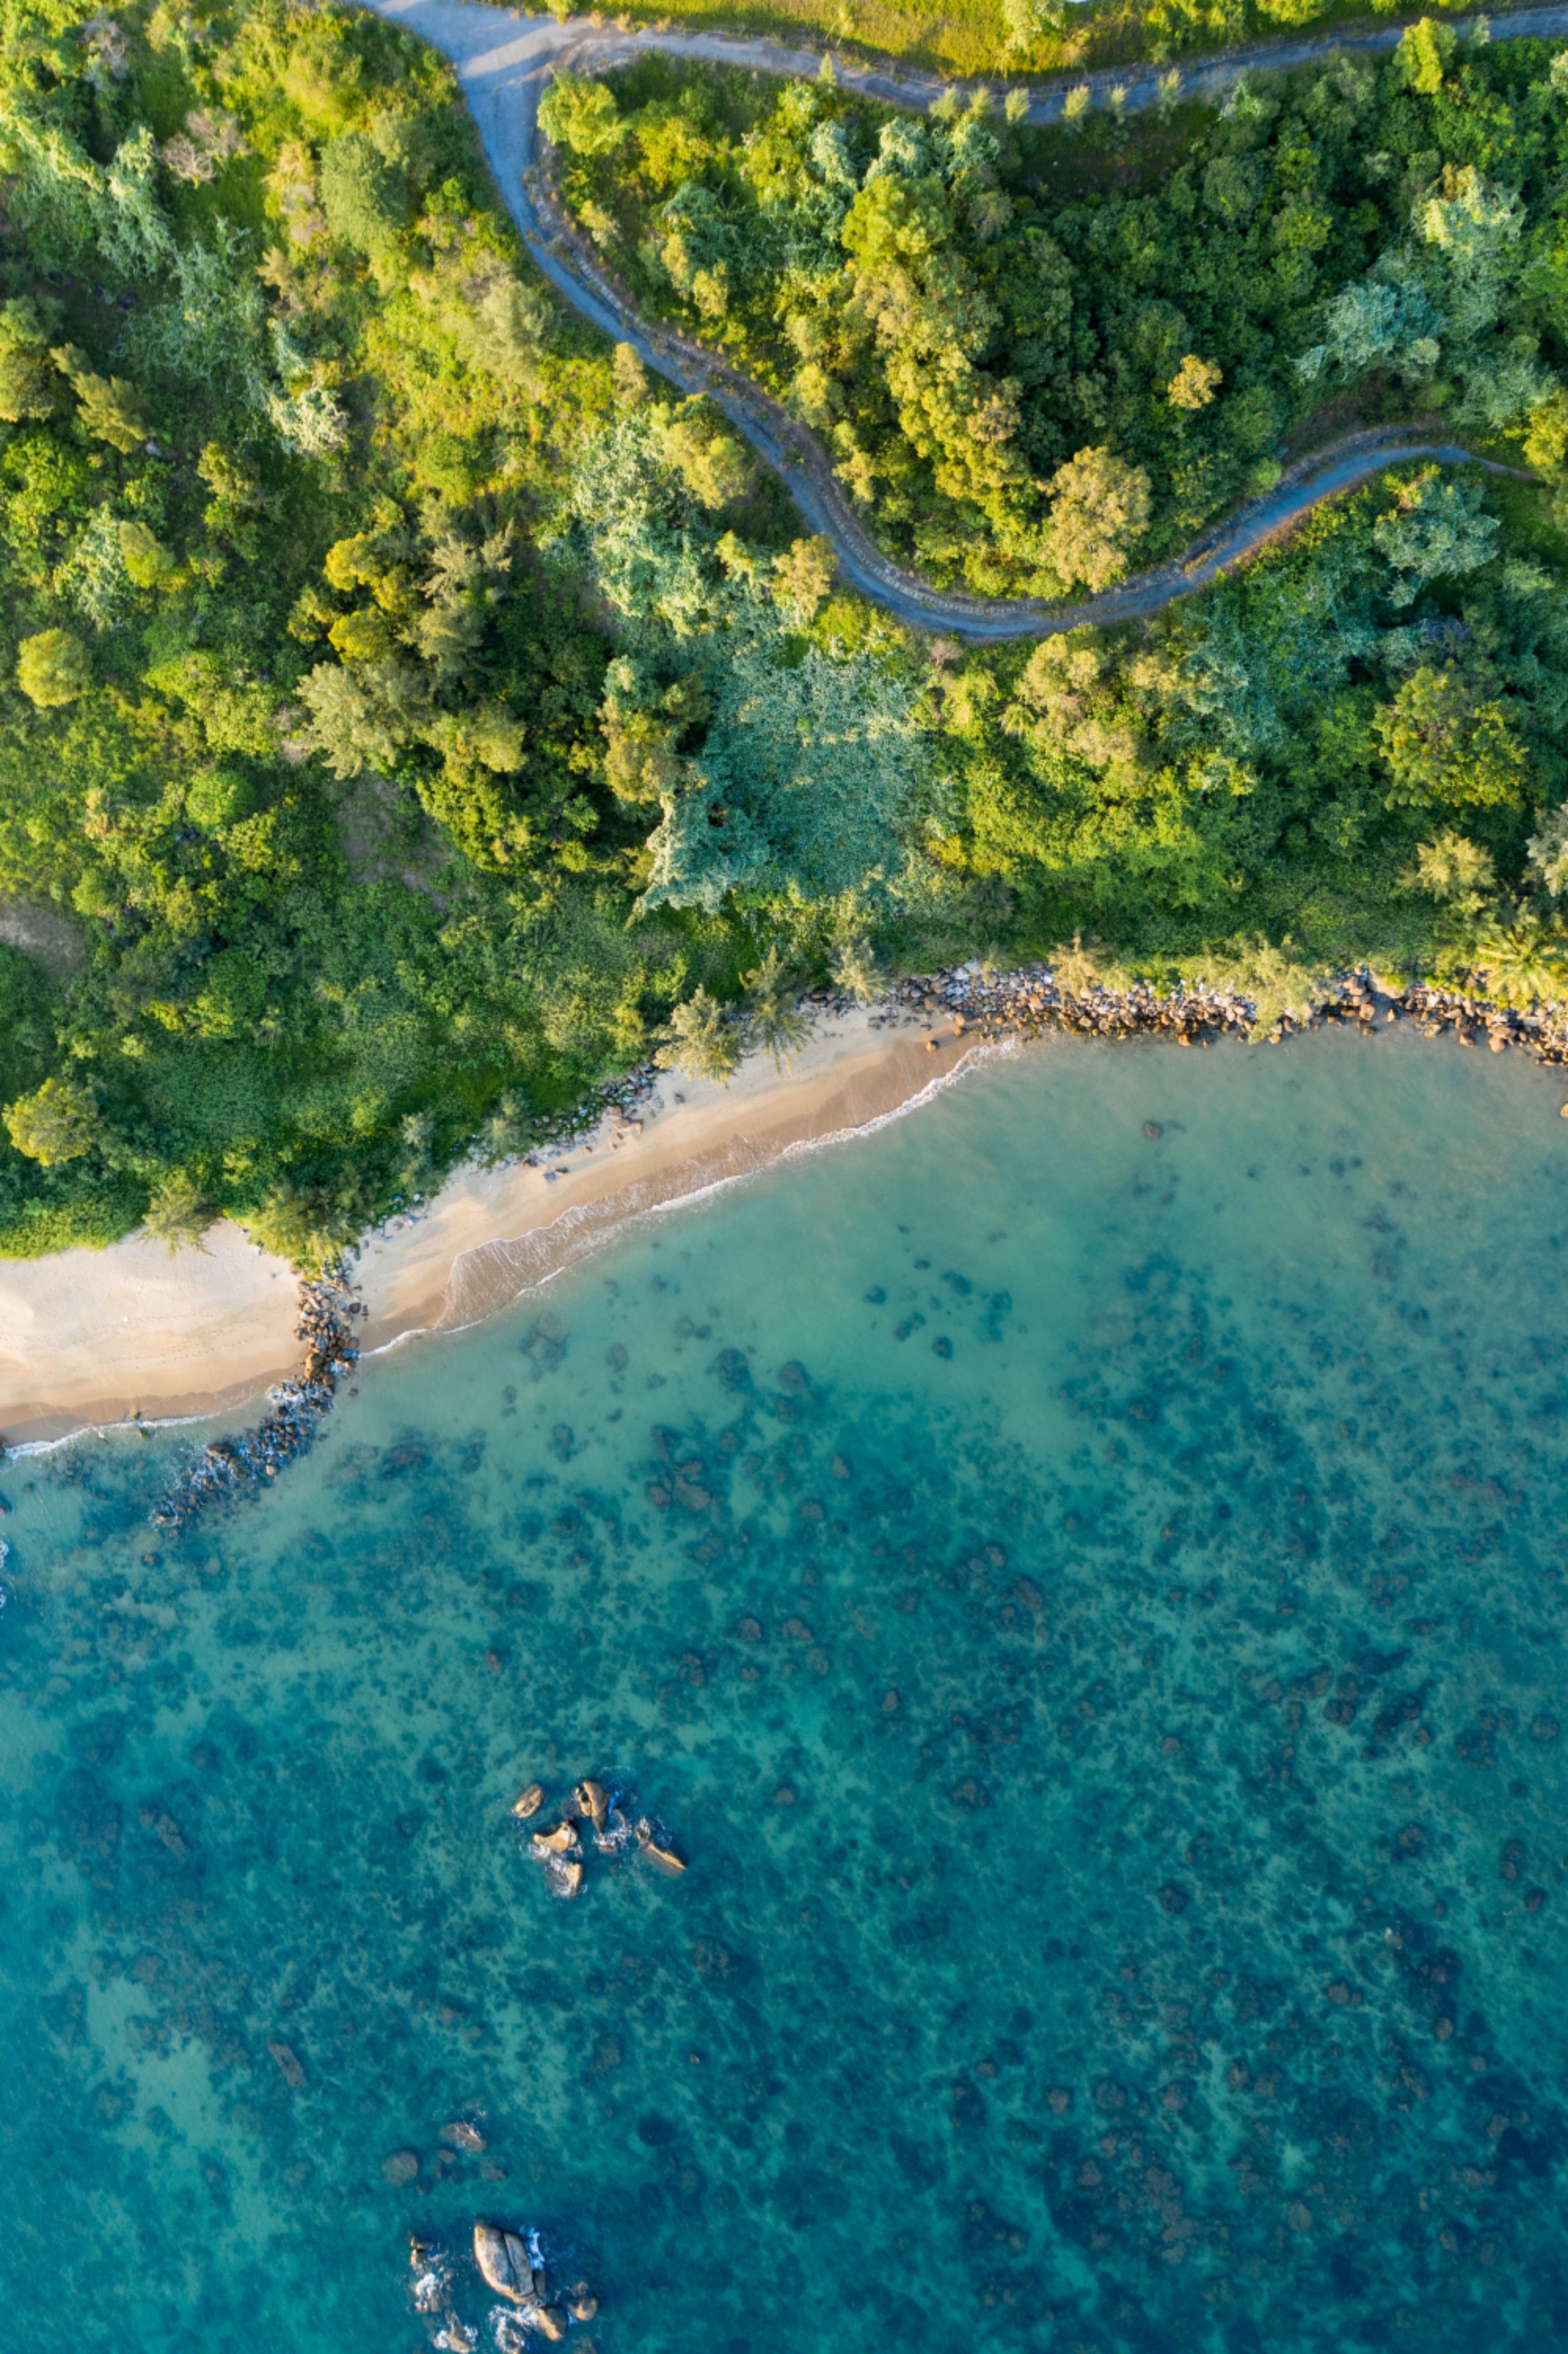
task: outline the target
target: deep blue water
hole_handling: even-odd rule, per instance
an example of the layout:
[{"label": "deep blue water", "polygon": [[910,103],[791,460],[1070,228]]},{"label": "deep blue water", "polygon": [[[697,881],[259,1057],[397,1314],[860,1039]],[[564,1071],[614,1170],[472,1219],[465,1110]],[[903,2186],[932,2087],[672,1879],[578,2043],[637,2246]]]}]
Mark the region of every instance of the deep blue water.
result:
[{"label": "deep blue water", "polygon": [[[1390,1035],[1201,1053],[1059,1045],[995,1066],[900,1123],[639,1227],[486,1328],[367,1365],[308,1463],[171,1542],[146,1517],[192,1435],[96,1440],[5,1466],[7,1606],[0,1615],[0,2224],[7,2348],[31,2354],[412,2354],[450,2324],[413,2309],[408,2232],[448,2245],[453,2312],[495,2344],[466,2247],[475,2215],[538,2228],[556,2282],[588,2279],[602,2299],[577,2354],[838,2354],[925,2349],[1526,2348],[1568,2339],[1563,1532],[1568,1526],[1568,1132],[1550,1074]],[[587,1772],[630,1787],[690,1864],[681,1880],[589,1850],[581,1896],[556,1898],[507,1809],[535,1777],[556,1802]],[[447,2150],[442,2126],[479,2122],[483,2153]]]}]

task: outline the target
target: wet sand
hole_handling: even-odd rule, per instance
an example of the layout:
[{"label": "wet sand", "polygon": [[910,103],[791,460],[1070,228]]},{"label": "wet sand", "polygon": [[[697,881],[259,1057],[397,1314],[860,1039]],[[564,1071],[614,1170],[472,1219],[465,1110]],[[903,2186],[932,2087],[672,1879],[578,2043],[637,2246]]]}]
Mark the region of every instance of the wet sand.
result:
[{"label": "wet sand", "polygon": [[[584,1255],[630,1217],[748,1173],[788,1153],[895,1114],[971,1058],[944,1023],[930,1033],[943,1043],[929,1052],[925,1029],[873,1030],[864,1013],[827,1020],[791,1067],[780,1076],[765,1056],[749,1056],[728,1089],[670,1074],[660,1082],[663,1108],[616,1147],[610,1123],[545,1167],[459,1170],[428,1207],[365,1239],[353,1275],[369,1312],[360,1328],[365,1349],[380,1350],[422,1330],[453,1330],[479,1320]],[[82,1427],[126,1419],[207,1415],[242,1405],[298,1368],[295,1276],[285,1263],[257,1249],[238,1226],[225,1221],[195,1247],[170,1255],[163,1245],[132,1236],[103,1251],[74,1250],[35,1261],[0,1263],[0,1435],[10,1447],[57,1439]]]}]

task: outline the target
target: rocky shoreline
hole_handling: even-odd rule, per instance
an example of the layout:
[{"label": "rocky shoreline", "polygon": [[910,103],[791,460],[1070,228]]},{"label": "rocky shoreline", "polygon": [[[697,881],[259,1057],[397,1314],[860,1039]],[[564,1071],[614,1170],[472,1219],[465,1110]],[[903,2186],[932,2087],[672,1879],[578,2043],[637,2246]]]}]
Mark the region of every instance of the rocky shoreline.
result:
[{"label": "rocky shoreline", "polygon": [[[1422,981],[1393,986],[1361,965],[1313,990],[1311,1002],[1260,1029],[1256,1001],[1237,988],[1195,981],[1162,991],[1142,980],[1120,988],[1089,976],[1074,985],[1046,960],[1002,971],[971,960],[924,977],[901,979],[863,1016],[870,1033],[923,1028],[933,1058],[949,1042],[967,1049],[1003,1048],[1054,1034],[1105,1039],[1159,1038],[1189,1049],[1234,1039],[1276,1044],[1296,1033],[1331,1026],[1353,1027],[1363,1036],[1399,1023],[1497,1053],[1515,1048],[1547,1065],[1568,1065],[1568,1017],[1560,1007],[1525,1013]],[[269,1392],[269,1413],[253,1429],[204,1443],[179,1469],[149,1516],[159,1529],[176,1532],[201,1512],[261,1487],[307,1451],[360,1355],[353,1323],[368,1311],[354,1288],[353,1252],[323,1278],[301,1282],[296,1335],[306,1344],[299,1373]],[[665,1108],[664,1088],[683,1102],[674,1074],[648,1061],[597,1088],[569,1111],[541,1126],[529,1149],[507,1157],[553,1177],[552,1161],[588,1142],[626,1142]],[[800,1009],[819,1024],[855,1012],[854,1002],[829,988],[806,992]]]},{"label": "rocky shoreline", "polygon": [[296,1336],[307,1343],[300,1374],[269,1392],[271,1410],[254,1429],[207,1443],[177,1475],[150,1516],[154,1526],[175,1532],[214,1503],[229,1499],[252,1483],[266,1481],[310,1449],[321,1420],[334,1406],[337,1382],[353,1372],[360,1354],[352,1334],[352,1320],[365,1310],[353,1295],[345,1271],[342,1267],[320,1278],[301,1281]]},{"label": "rocky shoreline", "polygon": [[[1204,1044],[1227,1036],[1258,1039],[1256,1002],[1238,991],[1202,984],[1181,985],[1165,994],[1142,981],[1120,990],[1094,981],[1074,991],[1057,981],[1048,962],[990,976],[972,961],[922,981],[901,981],[872,1018],[873,1026],[951,1019],[956,1034],[992,1044],[1059,1033],[1104,1038],[1163,1037],[1181,1045]],[[1421,981],[1391,989],[1362,965],[1340,977],[1301,1014],[1283,1014],[1261,1037],[1270,1044],[1303,1031],[1351,1023],[1363,1032],[1410,1020],[1426,1035],[1455,1034],[1462,1044],[1486,1044],[1493,1053],[1519,1045],[1544,1064],[1568,1063],[1568,1031],[1562,1008],[1527,1013]]]}]

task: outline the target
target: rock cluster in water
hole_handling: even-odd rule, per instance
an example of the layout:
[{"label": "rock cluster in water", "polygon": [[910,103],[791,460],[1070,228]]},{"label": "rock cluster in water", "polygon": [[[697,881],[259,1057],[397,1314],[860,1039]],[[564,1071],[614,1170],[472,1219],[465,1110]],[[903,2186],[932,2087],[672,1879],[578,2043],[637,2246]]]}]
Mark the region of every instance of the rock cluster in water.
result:
[{"label": "rock cluster in water", "polygon": [[[531,2334],[554,2343],[564,2339],[571,2324],[590,2321],[599,2309],[597,2296],[585,2280],[553,2294],[548,2281],[539,2232],[479,2220],[472,2229],[472,2261],[484,2285],[509,2303],[490,2315],[490,2333],[499,2354],[523,2354]],[[439,2243],[416,2235],[409,2241],[414,2308],[431,2324],[430,2342],[440,2354],[470,2354],[480,2343],[480,2331],[459,2316],[455,2299],[454,2265],[450,2253]],[[584,2340],[581,2354],[592,2354],[590,2342]]]},{"label": "rock cluster in water", "polygon": [[[551,1827],[530,1833],[527,1850],[542,1865],[554,1893],[566,1899],[578,1895],[584,1882],[585,1825],[589,1828],[594,1850],[610,1859],[623,1852],[630,1843],[654,1867],[671,1877],[683,1875],[687,1867],[668,1842],[668,1835],[646,1816],[633,1816],[633,1794],[619,1788],[610,1795],[599,1782],[589,1776],[575,1785],[570,1804]],[[514,1819],[528,1821],[540,1812],[546,1795],[543,1785],[531,1783],[510,1809]]]},{"label": "rock cluster in water", "polygon": [[178,1530],[212,1503],[233,1497],[249,1483],[267,1480],[310,1448],[320,1419],[333,1408],[337,1380],[351,1373],[360,1354],[351,1331],[351,1319],[364,1311],[341,1271],[301,1283],[296,1335],[307,1344],[300,1373],[270,1391],[271,1410],[255,1429],[207,1442],[177,1477],[150,1517],[156,1526]]}]

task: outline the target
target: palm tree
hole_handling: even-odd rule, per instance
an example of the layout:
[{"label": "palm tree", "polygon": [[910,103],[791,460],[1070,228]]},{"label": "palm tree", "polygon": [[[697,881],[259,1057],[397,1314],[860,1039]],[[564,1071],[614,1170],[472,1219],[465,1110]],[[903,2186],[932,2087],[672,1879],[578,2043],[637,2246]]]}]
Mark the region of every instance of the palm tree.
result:
[{"label": "palm tree", "polygon": [[747,1018],[752,1040],[771,1056],[777,1072],[806,1044],[811,1034],[811,1022],[800,1012],[796,979],[775,949],[770,949],[762,964],[746,977]]},{"label": "palm tree", "polygon": [[727,1009],[709,995],[705,987],[700,985],[691,999],[674,1009],[654,1058],[662,1069],[677,1070],[694,1077],[709,1079],[727,1087],[739,1062],[739,1038]]},{"label": "palm tree", "polygon": [[1483,928],[1476,940],[1473,961],[1483,975],[1489,991],[1503,1002],[1520,1007],[1561,998],[1568,987],[1568,941],[1560,926],[1514,907],[1511,922],[1499,915]]}]

